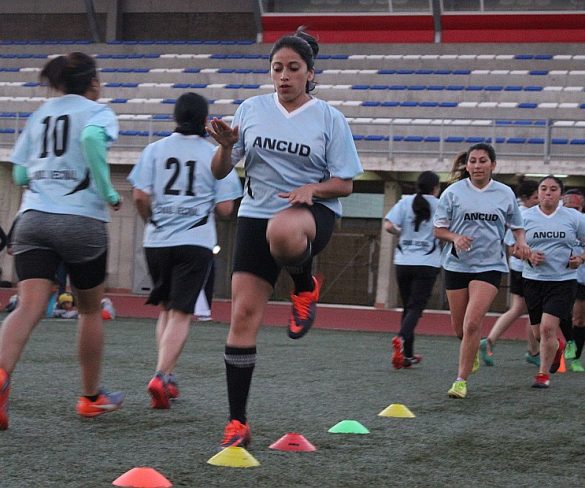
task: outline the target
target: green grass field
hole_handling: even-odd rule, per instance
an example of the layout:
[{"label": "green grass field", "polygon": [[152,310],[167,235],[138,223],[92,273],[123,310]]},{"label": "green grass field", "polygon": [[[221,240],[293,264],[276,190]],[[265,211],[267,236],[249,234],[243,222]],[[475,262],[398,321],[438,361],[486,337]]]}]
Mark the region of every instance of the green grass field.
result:
[{"label": "green grass field", "polygon": [[[567,487],[584,485],[585,416],[583,412],[585,374],[556,374],[548,391],[529,388],[536,368],[523,361],[524,343],[505,341],[498,343],[495,368],[482,367],[469,383],[469,397],[464,400],[449,399],[446,393],[455,377],[458,342],[453,338],[418,337],[416,350],[426,357],[421,365],[410,370],[393,371],[389,359],[390,334],[313,330],[305,339],[291,342],[283,328],[267,327],[260,334],[258,361],[248,410],[254,439],[249,452],[262,464],[257,468],[240,469],[211,466],[206,461],[215,453],[226,420],[227,406],[223,359],[226,324],[194,325],[178,369],[182,398],[168,411],[151,411],[145,388],[155,366],[154,320],[117,320],[108,325],[108,342],[104,367],[104,384],[110,389],[122,389],[128,396],[123,410],[91,420],[79,419],[73,410],[80,389],[75,347],[75,324],[71,321],[43,321],[36,330],[13,377],[9,431],[0,432],[0,487],[108,487],[119,476],[136,466],[151,466],[163,474],[177,487],[468,487]],[[268,446],[287,432],[300,432],[319,449],[312,453],[272,451]],[[344,418],[358,420],[372,432],[367,435],[328,434],[328,429]],[[417,417],[413,419],[383,418],[376,414],[392,403],[404,403]]]}]

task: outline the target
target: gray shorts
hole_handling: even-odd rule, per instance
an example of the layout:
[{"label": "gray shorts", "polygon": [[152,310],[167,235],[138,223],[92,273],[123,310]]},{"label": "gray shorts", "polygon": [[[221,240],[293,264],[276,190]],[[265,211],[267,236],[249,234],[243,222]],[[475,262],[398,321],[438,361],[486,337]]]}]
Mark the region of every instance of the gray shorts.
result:
[{"label": "gray shorts", "polygon": [[65,263],[82,263],[94,260],[108,250],[108,236],[105,222],[87,217],[75,215],[46,213],[30,209],[19,216],[15,229],[13,241],[13,254],[17,255],[34,250],[50,250],[59,255]]}]

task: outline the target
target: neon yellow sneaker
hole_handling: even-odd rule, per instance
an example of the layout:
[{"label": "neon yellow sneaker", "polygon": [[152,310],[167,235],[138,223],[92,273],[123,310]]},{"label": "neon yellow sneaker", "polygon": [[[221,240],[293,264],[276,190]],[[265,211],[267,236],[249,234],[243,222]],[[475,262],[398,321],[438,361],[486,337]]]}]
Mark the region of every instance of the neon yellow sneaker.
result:
[{"label": "neon yellow sneaker", "polygon": [[479,351],[478,351],[475,356],[472,368],[472,373],[476,373],[479,370],[480,366],[480,362]]},{"label": "neon yellow sneaker", "polygon": [[448,396],[451,398],[455,398],[462,399],[466,397],[467,393],[467,386],[465,380],[459,380],[454,382],[451,388],[448,392]]},{"label": "neon yellow sneaker", "polygon": [[566,343],[565,349],[564,356],[566,360],[572,360],[576,358],[576,346],[575,341],[571,340]]},{"label": "neon yellow sneaker", "polygon": [[575,359],[568,361],[569,365],[569,370],[573,372],[585,372],[585,368],[583,366],[580,361],[580,359]]}]

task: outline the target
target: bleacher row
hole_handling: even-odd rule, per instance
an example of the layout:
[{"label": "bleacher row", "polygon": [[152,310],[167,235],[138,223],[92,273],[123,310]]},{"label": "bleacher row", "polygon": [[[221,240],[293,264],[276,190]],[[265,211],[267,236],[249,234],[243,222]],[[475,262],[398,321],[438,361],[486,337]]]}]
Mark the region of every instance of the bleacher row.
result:
[{"label": "bleacher row", "polygon": [[[543,154],[570,154],[580,158],[584,143],[582,118],[585,107],[585,70],[580,69],[585,55],[554,53],[517,54],[501,53],[390,53],[384,54],[320,54],[317,63],[317,96],[340,109],[348,117],[359,151],[379,153],[429,151],[458,151],[457,145],[486,141],[515,148],[510,153]],[[241,47],[241,52],[209,52],[210,43],[185,43],[193,52],[147,52],[143,46],[177,44],[181,43],[131,43],[132,52],[110,51],[112,44],[102,46],[94,56],[99,60],[102,83],[102,103],[108,103],[118,113],[121,127],[121,144],[133,147],[172,132],[172,107],[181,91],[199,91],[208,98],[214,115],[230,120],[238,105],[245,99],[256,94],[273,92],[273,86],[269,83],[268,54],[258,54],[254,44],[231,42],[225,45]],[[0,145],[12,142],[27,115],[50,96],[48,88],[40,84],[38,75],[46,61],[56,53],[18,52],[20,44],[14,43],[0,54],[0,105]],[[115,48],[122,49],[127,44],[119,43]],[[87,52],[87,45],[79,47]]]}]

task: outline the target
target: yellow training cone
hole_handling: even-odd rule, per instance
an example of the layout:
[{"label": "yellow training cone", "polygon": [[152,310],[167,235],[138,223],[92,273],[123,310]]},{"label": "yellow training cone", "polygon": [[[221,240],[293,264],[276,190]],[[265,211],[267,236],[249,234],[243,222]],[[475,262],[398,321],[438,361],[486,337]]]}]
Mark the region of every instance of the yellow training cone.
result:
[{"label": "yellow training cone", "polygon": [[247,450],[241,447],[227,447],[209,459],[207,463],[212,465],[219,466],[239,468],[246,468],[259,466],[260,464]]},{"label": "yellow training cone", "polygon": [[377,415],[386,417],[409,418],[415,418],[415,415],[405,406],[401,404],[392,404],[382,411]]}]

